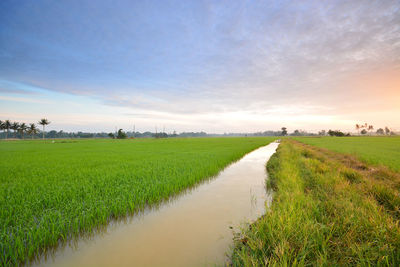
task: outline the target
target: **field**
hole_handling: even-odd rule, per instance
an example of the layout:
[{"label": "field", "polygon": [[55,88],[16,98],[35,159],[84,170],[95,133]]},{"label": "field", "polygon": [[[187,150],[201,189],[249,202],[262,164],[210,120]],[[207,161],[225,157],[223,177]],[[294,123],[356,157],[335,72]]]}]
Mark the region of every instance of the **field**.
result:
[{"label": "field", "polygon": [[296,139],[304,143],[328,149],[333,151],[355,155],[364,162],[375,165],[385,165],[396,171],[400,171],[400,137],[396,136],[391,137],[349,137],[343,138],[337,137],[329,138],[320,138],[300,137]]},{"label": "field", "polygon": [[[354,138],[295,138],[305,143],[290,139],[284,139],[277,152],[266,165],[270,175],[268,189],[275,191],[273,202],[268,212],[248,229],[243,230],[236,238],[232,259],[232,266],[291,265],[334,265],[356,265],[367,266],[371,265],[400,266],[400,229],[399,225],[400,215],[400,173],[395,171],[399,169],[400,138],[356,137]],[[318,146],[311,146],[303,143],[313,144]],[[349,153],[343,154],[331,150]]]},{"label": "field", "polygon": [[60,243],[84,233],[90,233],[100,226],[107,224],[110,220],[131,214],[146,206],[156,204],[217,173],[230,163],[240,158],[247,152],[271,142],[273,138],[192,138],[187,139],[95,140],[77,141],[73,140],[45,141],[20,141],[0,142],[0,265],[18,265],[56,246]]}]

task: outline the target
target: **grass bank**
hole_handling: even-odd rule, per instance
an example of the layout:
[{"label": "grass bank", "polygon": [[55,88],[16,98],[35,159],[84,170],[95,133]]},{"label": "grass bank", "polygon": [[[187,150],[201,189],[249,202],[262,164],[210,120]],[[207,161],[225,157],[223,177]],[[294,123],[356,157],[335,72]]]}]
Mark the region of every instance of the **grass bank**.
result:
[{"label": "grass bank", "polygon": [[267,166],[270,176],[268,187],[275,191],[273,201],[269,211],[248,229],[238,235],[232,257],[232,266],[298,265],[303,266],[328,265],[379,265],[398,266],[400,262],[400,230],[399,225],[400,191],[400,175],[385,167],[370,166],[354,157],[303,144],[287,138],[282,142],[277,152],[270,160]]},{"label": "grass bank", "polygon": [[18,265],[82,233],[90,233],[101,225],[107,224],[110,220],[131,214],[146,206],[156,204],[217,173],[230,163],[240,158],[245,154],[272,141],[272,138],[190,138],[178,139],[96,140],[77,141],[73,140],[45,141],[30,141],[0,142],[0,265]]}]

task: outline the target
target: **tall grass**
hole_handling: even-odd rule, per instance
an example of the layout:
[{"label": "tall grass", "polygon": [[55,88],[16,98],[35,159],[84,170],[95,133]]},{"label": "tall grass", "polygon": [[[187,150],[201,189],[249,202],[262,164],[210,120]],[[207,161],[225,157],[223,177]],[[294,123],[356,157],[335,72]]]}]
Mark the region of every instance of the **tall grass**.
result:
[{"label": "tall grass", "polygon": [[255,148],[268,144],[273,138],[192,138],[194,139],[102,140],[45,142],[41,141],[0,142],[0,265],[16,265],[25,262],[55,246],[82,233],[92,232],[97,226],[106,224],[112,219],[131,214],[148,205],[155,204],[217,173],[228,164],[238,159]]},{"label": "tall grass", "polygon": [[[398,266],[400,262],[400,231],[397,213],[399,209],[399,189],[392,186],[398,182],[388,184],[382,181],[382,176],[377,176],[376,167],[365,166],[361,170],[355,167],[363,165],[352,158],[350,163],[346,164],[349,158],[336,153],[336,157],[332,157],[332,153],[301,144],[291,140],[284,140],[277,152],[268,163],[268,170],[270,174],[269,188],[275,190],[274,199],[269,211],[248,229],[242,232],[236,243],[232,258],[232,266],[298,265],[303,266],[330,265],[359,265],[363,266],[376,265]],[[397,179],[397,173],[392,173],[390,177]],[[385,174],[391,172],[384,169]]]}]

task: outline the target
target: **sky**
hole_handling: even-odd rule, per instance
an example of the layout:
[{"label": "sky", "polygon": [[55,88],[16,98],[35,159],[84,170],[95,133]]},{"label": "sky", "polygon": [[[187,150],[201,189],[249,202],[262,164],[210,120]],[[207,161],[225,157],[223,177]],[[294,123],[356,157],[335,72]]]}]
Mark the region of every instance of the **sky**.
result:
[{"label": "sky", "polygon": [[51,120],[48,130],[111,132],[117,127],[127,130],[150,131],[164,128],[168,131],[204,131],[212,133],[278,130],[282,127],[312,131],[335,129],[354,131],[354,124],[367,122],[376,128],[388,126],[395,130],[400,130],[400,1],[318,1],[109,1],[105,0],[15,1],[1,0],[0,5],[0,118],[26,122],[37,122],[41,117]]}]

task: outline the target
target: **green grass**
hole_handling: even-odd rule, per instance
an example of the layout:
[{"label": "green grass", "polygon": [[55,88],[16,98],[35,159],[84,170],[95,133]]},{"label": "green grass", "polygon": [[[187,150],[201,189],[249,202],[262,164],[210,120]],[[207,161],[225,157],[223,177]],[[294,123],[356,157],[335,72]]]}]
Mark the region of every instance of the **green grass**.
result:
[{"label": "green grass", "polygon": [[[280,146],[277,153],[270,159],[267,166],[270,176],[267,187],[275,191],[274,199],[270,208],[264,216],[237,237],[232,257],[232,266],[293,266],[297,265],[302,266],[400,266],[400,229],[399,225],[400,203],[400,174],[383,167],[371,167],[353,157],[306,145],[286,138]],[[322,138],[317,141],[333,142],[337,139]],[[343,146],[342,139],[338,139],[339,144]],[[396,142],[395,138],[389,142]]]},{"label": "green grass", "polygon": [[324,148],[341,153],[346,153],[355,155],[360,159],[370,164],[379,165],[385,165],[396,171],[400,171],[400,136],[396,136],[392,137],[316,137],[300,137],[296,139],[304,143]]},{"label": "green grass", "polygon": [[131,214],[146,206],[158,203],[211,176],[215,175],[224,167],[256,148],[271,142],[274,138],[194,138],[188,139],[97,140],[75,141],[68,140],[52,142],[32,141],[0,142],[0,265],[17,265],[33,258],[80,234],[93,232],[101,225],[107,224],[110,220]]}]

